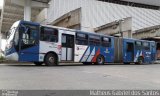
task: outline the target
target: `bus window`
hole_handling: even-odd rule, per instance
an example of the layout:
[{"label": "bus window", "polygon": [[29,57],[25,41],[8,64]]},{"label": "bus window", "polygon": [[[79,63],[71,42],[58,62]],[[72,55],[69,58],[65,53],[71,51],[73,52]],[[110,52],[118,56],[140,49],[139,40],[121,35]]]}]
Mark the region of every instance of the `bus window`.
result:
[{"label": "bus window", "polygon": [[142,42],[138,41],[136,41],[135,44],[137,46],[142,46]]},{"label": "bus window", "polygon": [[100,44],[100,36],[96,35],[89,35],[89,43],[90,45],[99,46]]},{"label": "bus window", "polygon": [[43,27],[41,27],[41,36],[40,34],[41,38],[42,41],[54,42],[58,42],[58,30],[53,28]]},{"label": "bus window", "polygon": [[134,52],[134,47],[133,43],[127,43],[127,52]]},{"label": "bus window", "polygon": [[104,47],[110,47],[111,45],[111,38],[103,37],[102,36],[102,40],[101,45]]},{"label": "bus window", "polygon": [[152,48],[153,47],[156,47],[156,43],[151,43]]},{"label": "bus window", "polygon": [[150,49],[149,42],[143,42],[143,46],[145,50],[149,50]]},{"label": "bus window", "polygon": [[76,36],[76,44],[81,45],[88,45],[88,35],[83,33],[77,33]]}]

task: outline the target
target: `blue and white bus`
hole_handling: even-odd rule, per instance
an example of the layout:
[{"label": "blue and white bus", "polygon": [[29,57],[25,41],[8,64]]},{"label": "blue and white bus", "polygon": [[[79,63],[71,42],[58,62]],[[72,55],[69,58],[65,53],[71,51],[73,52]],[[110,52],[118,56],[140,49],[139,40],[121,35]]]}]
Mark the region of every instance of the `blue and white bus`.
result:
[{"label": "blue and white bus", "polygon": [[125,63],[123,64],[130,63],[142,64],[145,63],[152,63],[155,61],[156,57],[156,43],[153,41],[140,40],[132,39],[127,39],[119,37],[115,37],[111,36],[103,35],[98,34],[89,32],[85,32],[63,28],[53,26],[43,25],[36,23],[25,21],[16,21],[12,26],[7,37],[7,44],[5,53],[7,61],[8,60],[12,60],[22,62],[33,62],[37,65],[42,65],[43,63],[48,66],[58,65],[60,61],[61,62],[80,62],[84,64],[93,64],[116,63]]}]

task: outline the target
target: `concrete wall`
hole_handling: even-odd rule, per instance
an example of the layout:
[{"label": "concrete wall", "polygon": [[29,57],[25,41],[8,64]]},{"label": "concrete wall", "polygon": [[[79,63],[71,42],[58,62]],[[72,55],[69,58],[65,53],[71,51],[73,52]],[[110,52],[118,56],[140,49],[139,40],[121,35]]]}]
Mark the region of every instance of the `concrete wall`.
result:
[{"label": "concrete wall", "polygon": [[82,30],[91,31],[93,31],[93,28],[95,28],[113,21],[121,19],[121,18],[132,17],[132,29],[135,30],[136,30],[151,26],[158,25],[160,24],[160,12],[159,10],[155,10],[140,8],[127,6],[110,3],[93,0],[51,0],[49,9],[48,10],[48,14],[47,21],[48,23],[52,22],[61,16],[71,11],[81,7],[82,9],[82,15],[81,24]]},{"label": "concrete wall", "polygon": [[35,22],[37,22],[43,24],[47,24],[47,8],[43,9],[36,17]]},{"label": "concrete wall", "polygon": [[126,18],[124,18],[118,21],[115,21],[99,27],[95,28],[95,31],[94,32],[102,34],[110,35],[117,36],[121,36],[127,38],[132,38],[132,18],[130,17]]},{"label": "concrete wall", "polygon": [[51,24],[51,25],[63,27],[67,28],[76,29],[82,29],[80,28],[81,18],[81,8],[79,8],[77,9],[72,11],[64,15],[57,19],[52,23]]}]

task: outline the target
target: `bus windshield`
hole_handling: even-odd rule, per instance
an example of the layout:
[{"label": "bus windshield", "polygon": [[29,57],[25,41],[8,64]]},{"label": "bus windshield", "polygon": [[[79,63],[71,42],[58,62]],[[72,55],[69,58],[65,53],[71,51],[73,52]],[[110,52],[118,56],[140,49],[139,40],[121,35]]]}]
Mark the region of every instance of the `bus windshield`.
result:
[{"label": "bus windshield", "polygon": [[12,40],[13,42],[14,36],[14,35],[19,24],[19,20],[18,22],[15,22],[10,29],[7,36],[7,41],[8,45]]},{"label": "bus windshield", "polygon": [[7,39],[10,39],[13,34],[15,31],[16,27],[11,28],[8,32],[7,37]]}]

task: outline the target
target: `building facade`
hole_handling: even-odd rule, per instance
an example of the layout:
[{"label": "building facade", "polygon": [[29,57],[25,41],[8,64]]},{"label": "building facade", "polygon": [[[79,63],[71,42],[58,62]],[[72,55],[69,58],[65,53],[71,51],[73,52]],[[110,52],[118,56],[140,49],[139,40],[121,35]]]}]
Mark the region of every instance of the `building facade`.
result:
[{"label": "building facade", "polygon": [[80,21],[80,29],[82,30],[89,31],[93,31],[93,29],[106,24],[123,18],[132,17],[132,29],[133,31],[156,25],[160,25],[160,10],[157,10],[156,7],[152,9],[146,8],[142,8],[123,5],[110,2],[105,2],[105,0],[97,1],[99,0],[51,0],[50,3],[50,5],[47,11],[47,14],[46,23],[52,25],[53,22],[61,17],[66,14],[70,12],[79,8],[81,8]]}]

